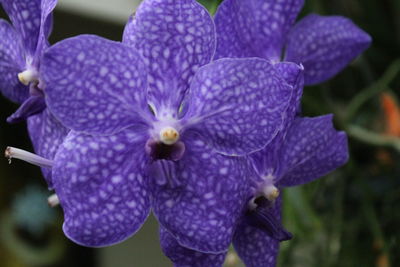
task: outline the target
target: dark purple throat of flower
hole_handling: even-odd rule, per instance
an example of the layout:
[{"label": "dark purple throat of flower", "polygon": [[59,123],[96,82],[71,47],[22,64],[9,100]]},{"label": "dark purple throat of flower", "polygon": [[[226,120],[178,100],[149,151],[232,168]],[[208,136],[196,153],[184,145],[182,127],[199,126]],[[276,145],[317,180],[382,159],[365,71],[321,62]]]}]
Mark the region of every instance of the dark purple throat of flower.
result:
[{"label": "dark purple throat of flower", "polygon": [[272,208],[276,201],[268,199],[264,196],[260,196],[252,200],[252,205],[255,205],[255,208],[250,208],[246,213],[246,219],[249,224],[262,230],[267,233],[270,237],[275,239],[279,241],[284,241],[292,239],[292,234],[283,228],[280,218],[277,218],[275,214],[272,212]]},{"label": "dark purple throat of flower", "polygon": [[169,160],[176,161],[182,158],[184,154],[185,150],[185,145],[182,141],[178,141],[180,136],[178,131],[174,128],[169,126],[162,128],[159,132],[159,136],[155,138],[150,138],[147,142],[145,146],[146,153],[150,156],[153,161],[160,160]]}]

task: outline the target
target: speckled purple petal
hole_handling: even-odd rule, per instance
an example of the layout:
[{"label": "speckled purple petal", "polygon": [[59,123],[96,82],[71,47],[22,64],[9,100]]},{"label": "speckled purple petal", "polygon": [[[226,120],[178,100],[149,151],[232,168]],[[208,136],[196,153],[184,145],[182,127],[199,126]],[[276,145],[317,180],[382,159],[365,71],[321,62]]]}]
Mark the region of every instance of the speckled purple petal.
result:
[{"label": "speckled purple petal", "polygon": [[251,58],[253,59],[221,59],[202,67],[196,74],[191,85],[189,108],[187,116],[190,120],[189,124],[199,132],[214,150],[226,155],[243,155],[261,149],[267,145],[277,133],[281,126],[292,94],[293,88],[286,83],[272,65],[263,59]]},{"label": "speckled purple petal", "polygon": [[146,139],[135,129],[127,129],[116,135],[97,137],[71,132],[56,155],[53,176],[54,187],[64,211],[64,221],[63,230],[67,237],[79,244],[92,247],[108,246],[122,241],[129,237],[137,231],[146,219],[150,211],[150,202],[147,184],[148,180],[144,172],[146,161],[143,151]]},{"label": "speckled purple petal", "polygon": [[303,92],[304,82],[304,69],[302,65],[298,65],[294,63],[286,62],[281,62],[274,65],[275,68],[286,81],[290,85],[294,88],[294,92],[293,92],[289,106],[287,111],[286,122],[289,123],[294,119],[295,114],[300,111],[300,103]]},{"label": "speckled purple petal", "polygon": [[304,3],[304,0],[287,0],[283,1],[269,0],[225,0],[219,7],[215,16],[215,21],[217,32],[217,43],[216,58],[229,57],[262,57],[270,60],[279,61],[281,57],[282,49],[286,40],[286,35],[296,18]]},{"label": "speckled purple petal", "polygon": [[186,146],[186,151],[182,159],[176,162],[176,169],[177,179],[181,180],[182,185],[178,189],[160,185],[155,182],[152,183],[153,205],[153,210],[160,223],[174,236],[181,245],[194,250],[205,252],[222,253],[228,249],[237,221],[247,200],[247,167],[243,158],[229,157],[218,154],[207,148],[207,144],[191,134],[182,138]]},{"label": "speckled purple petal", "polygon": [[305,69],[305,84],[308,85],[320,83],[332,77],[342,70],[349,63],[366,49],[367,49],[371,42],[371,37],[359,28],[350,20],[346,18],[338,16],[331,16],[327,17],[311,14],[304,18],[296,24],[288,36],[286,55],[286,60],[303,64]]},{"label": "speckled purple petal", "polygon": [[20,39],[18,35],[10,24],[1,18],[0,20],[0,90],[3,95],[8,98],[12,101],[16,102],[21,103],[27,99],[29,95],[29,91],[28,87],[19,82],[18,78],[18,74],[22,71],[25,65],[23,57],[23,51]]},{"label": "speckled purple petal", "polygon": [[263,149],[251,154],[251,158],[254,166],[258,174],[254,176],[254,177],[262,180],[264,175],[270,174],[275,176],[279,171],[281,164],[279,157],[282,145],[285,141],[286,135],[288,130],[300,108],[300,102],[303,91],[304,79],[303,70],[302,66],[294,63],[286,62],[282,62],[280,63],[274,64],[274,68],[280,73],[287,83],[289,83],[294,89],[293,93],[290,99],[289,106],[284,116],[284,121],[280,130],[271,142]]},{"label": "speckled purple petal", "polygon": [[186,248],[180,245],[170,233],[161,226],[160,227],[160,239],[161,247],[163,252],[173,263],[175,267],[221,267],[224,262],[225,258],[226,252],[217,254],[202,253],[197,251]]},{"label": "speckled purple petal", "polygon": [[[29,135],[33,145],[35,153],[43,157],[51,160],[54,159],[56,153],[61,144],[64,140],[68,133],[68,130],[55,119],[47,108],[44,111],[34,116],[28,117],[27,122]],[[42,171],[49,188],[53,187],[52,175],[51,169],[47,168],[42,168]]]},{"label": "speckled purple petal", "polygon": [[17,111],[7,118],[7,122],[10,123],[16,123],[24,121],[29,117],[37,114],[43,111],[46,107],[46,105],[44,97],[40,96],[30,96],[26,101],[21,104]]},{"label": "speckled purple petal", "polygon": [[137,48],[145,58],[149,71],[149,101],[153,106],[157,115],[162,115],[163,111],[177,113],[182,99],[196,70],[201,66],[210,62],[215,50],[215,31],[213,21],[206,9],[193,0],[146,0],[140,5],[134,17],[130,18],[125,28],[123,42]]},{"label": "speckled purple petal", "polygon": [[147,111],[147,106],[145,94],[146,84],[146,71],[140,55],[134,49],[117,42],[112,41],[92,35],[83,35],[67,39],[53,46],[45,52],[41,65],[41,71],[45,89],[47,104],[54,116],[59,119],[61,123],[74,130],[94,134],[108,134],[115,133],[133,124],[144,123],[144,117]]},{"label": "speckled purple petal", "polygon": [[314,118],[297,118],[293,123],[287,134],[286,141],[281,152],[282,172],[276,185],[285,187],[303,184],[314,180],[330,172],[346,163],[348,159],[348,150],[346,133],[335,130],[332,123],[332,115],[327,115]]},{"label": "speckled purple petal", "polygon": [[[23,41],[24,46],[28,57],[31,57],[31,61],[35,54],[37,46],[38,41],[39,33],[41,29],[42,13],[41,9],[43,2],[49,2],[49,0],[5,0],[1,0],[1,3],[4,9],[10,18],[15,28],[20,35]],[[51,1],[55,2],[54,0],[50,0]]]},{"label": "speckled purple petal", "polygon": [[52,15],[52,11],[53,11],[57,4],[57,0],[42,0],[41,3],[41,21],[37,45],[33,65],[35,66],[39,66],[39,62],[42,54],[45,48],[46,49],[49,45],[49,43],[47,39],[50,34],[52,30],[53,19]]},{"label": "speckled purple petal", "polygon": [[[279,241],[272,238],[264,231],[248,224],[244,218],[236,229],[233,241],[234,248],[247,267],[276,267],[277,258],[279,251]],[[281,196],[276,201],[274,207],[270,210],[279,221],[281,218]]]}]

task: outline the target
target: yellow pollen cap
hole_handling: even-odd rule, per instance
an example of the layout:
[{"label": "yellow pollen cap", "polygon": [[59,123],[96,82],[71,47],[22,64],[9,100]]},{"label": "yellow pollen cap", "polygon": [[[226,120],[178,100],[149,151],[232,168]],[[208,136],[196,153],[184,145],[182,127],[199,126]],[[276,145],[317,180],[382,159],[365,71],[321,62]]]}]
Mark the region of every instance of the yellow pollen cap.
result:
[{"label": "yellow pollen cap", "polygon": [[179,133],[175,128],[171,127],[164,127],[160,132],[160,141],[165,144],[167,145],[171,145],[176,143],[179,139]]},{"label": "yellow pollen cap", "polygon": [[278,188],[277,189],[274,185],[270,185],[268,186],[267,186],[263,189],[264,195],[269,201],[273,201],[279,197],[280,192]]},{"label": "yellow pollen cap", "polygon": [[37,81],[37,77],[35,76],[35,72],[31,70],[25,70],[25,71],[18,73],[18,78],[21,83],[27,86],[30,82]]}]

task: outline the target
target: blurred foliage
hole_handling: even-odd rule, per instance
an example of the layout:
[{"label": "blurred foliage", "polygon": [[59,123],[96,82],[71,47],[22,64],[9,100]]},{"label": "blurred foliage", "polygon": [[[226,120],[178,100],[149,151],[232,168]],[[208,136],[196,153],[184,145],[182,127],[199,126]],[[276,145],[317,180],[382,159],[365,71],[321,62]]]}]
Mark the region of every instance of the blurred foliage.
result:
[{"label": "blurred foliage", "polygon": [[[400,141],[398,125],[400,77],[400,0],[307,0],[300,18],[310,13],[316,13],[324,15],[342,15],[350,18],[373,37],[373,44],[364,54],[333,79],[321,85],[305,88],[302,103],[303,116],[315,116],[334,112],[336,127],[349,133],[350,159],[347,165],[324,178],[304,186],[288,189],[284,193],[284,225],[295,235],[293,240],[282,243],[278,266],[342,267],[359,266],[383,267],[396,266],[400,260],[400,232],[398,228],[400,221],[400,169]],[[55,25],[51,41],[52,43],[68,37],[83,33],[92,33],[120,41],[123,28],[119,25],[113,25],[57,11],[55,15]],[[4,214],[12,205],[15,194],[28,184],[33,182],[45,186],[38,169],[16,161],[10,169],[5,160],[0,162],[0,213]],[[30,148],[24,125],[6,125],[5,118],[17,107],[1,98],[0,110],[0,146],[12,145],[28,149]],[[92,250],[79,247],[63,239],[69,244],[63,260],[50,266],[96,266]],[[8,250],[0,242],[0,261],[2,266],[27,266],[14,254]],[[212,12],[216,10],[219,1],[198,0]],[[228,267],[239,266],[238,261],[234,254],[230,254]],[[161,257],[160,250],[155,250],[154,257]],[[58,222],[58,235],[61,235],[60,222]]]}]

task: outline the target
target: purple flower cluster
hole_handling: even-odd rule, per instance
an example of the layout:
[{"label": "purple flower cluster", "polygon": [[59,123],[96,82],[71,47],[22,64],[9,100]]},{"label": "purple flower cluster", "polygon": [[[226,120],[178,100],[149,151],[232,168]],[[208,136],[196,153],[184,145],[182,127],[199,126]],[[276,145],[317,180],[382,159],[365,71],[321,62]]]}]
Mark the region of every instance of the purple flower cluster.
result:
[{"label": "purple flower cluster", "polygon": [[291,27],[304,1],[289,0],[277,1],[224,0],[214,19],[196,0],[144,0],[125,26],[122,42],[111,41],[95,35],[79,35],[50,46],[47,41],[52,22],[51,12],[56,4],[56,0],[0,0],[12,23],[0,20],[0,89],[4,96],[22,105],[9,119],[9,123],[28,120],[28,128],[37,155],[9,147],[6,152],[7,157],[19,158],[41,166],[50,188],[56,191],[50,202],[60,204],[64,212],[64,234],[80,245],[95,247],[107,246],[123,241],[138,231],[152,209],[160,225],[160,240],[164,253],[178,266],[221,266],[231,242],[247,266],[274,266],[280,242],[292,237],[281,225],[281,204],[280,189],[311,182],[344,164],[348,159],[347,139],[345,134],[334,129],[331,115],[312,118],[300,117],[300,101],[304,84],[312,84],[331,78],[367,47],[370,37],[345,18],[309,16]]}]

